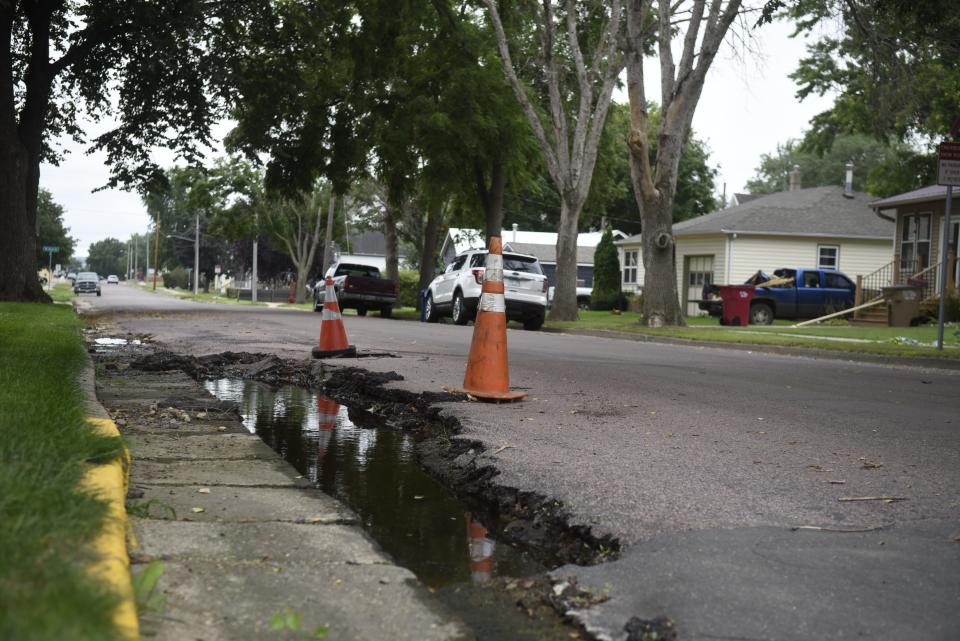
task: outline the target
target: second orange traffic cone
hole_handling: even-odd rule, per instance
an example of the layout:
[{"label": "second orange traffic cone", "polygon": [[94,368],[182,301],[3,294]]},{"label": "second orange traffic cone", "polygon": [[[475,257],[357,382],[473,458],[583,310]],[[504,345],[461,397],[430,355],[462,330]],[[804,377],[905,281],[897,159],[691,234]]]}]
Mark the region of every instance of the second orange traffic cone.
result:
[{"label": "second orange traffic cone", "polygon": [[465,377],[462,391],[482,400],[499,401],[512,401],[528,396],[523,392],[510,392],[509,387],[509,374],[506,326],[506,307],[504,295],[502,244],[500,236],[491,236],[489,240],[489,250],[486,258],[481,297],[479,303]]},{"label": "second orange traffic cone", "polygon": [[356,346],[349,346],[332,279],[329,275],[326,279],[324,302],[322,312],[319,346],[312,349],[313,358],[323,358],[356,356]]}]

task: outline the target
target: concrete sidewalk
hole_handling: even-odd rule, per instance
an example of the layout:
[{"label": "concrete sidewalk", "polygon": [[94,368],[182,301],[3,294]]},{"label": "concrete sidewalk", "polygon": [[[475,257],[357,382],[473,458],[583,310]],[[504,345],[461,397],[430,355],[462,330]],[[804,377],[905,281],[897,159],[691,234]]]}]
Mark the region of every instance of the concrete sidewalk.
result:
[{"label": "concrete sidewalk", "polygon": [[433,640],[464,639],[464,627],[441,609],[409,571],[393,564],[361,530],[354,514],[334,499],[316,490],[256,436],[249,433],[231,411],[184,374],[104,370],[97,383],[99,397],[118,424],[133,456],[129,507],[138,544],[131,557],[135,574],[153,560],[163,560],[163,574],[158,585],[167,599],[163,611],[142,616],[143,636],[164,641],[230,641],[262,639],[277,633],[267,629],[272,615],[288,609],[301,615],[304,634],[319,627],[329,628],[329,639],[381,641],[385,639]]}]

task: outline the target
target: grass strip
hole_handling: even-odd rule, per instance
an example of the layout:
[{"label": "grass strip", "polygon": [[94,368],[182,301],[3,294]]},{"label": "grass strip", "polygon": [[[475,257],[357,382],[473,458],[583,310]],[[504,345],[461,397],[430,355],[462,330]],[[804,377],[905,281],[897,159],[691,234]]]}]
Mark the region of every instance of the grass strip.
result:
[{"label": "grass strip", "polygon": [[119,597],[87,574],[86,567],[94,560],[91,544],[106,522],[107,504],[77,487],[90,463],[103,463],[120,455],[121,440],[98,435],[87,421],[83,395],[77,381],[86,359],[80,333],[81,323],[71,308],[60,305],[1,303],[0,308],[0,551],[0,638],[24,641],[63,639],[85,641],[118,639],[112,616]]}]

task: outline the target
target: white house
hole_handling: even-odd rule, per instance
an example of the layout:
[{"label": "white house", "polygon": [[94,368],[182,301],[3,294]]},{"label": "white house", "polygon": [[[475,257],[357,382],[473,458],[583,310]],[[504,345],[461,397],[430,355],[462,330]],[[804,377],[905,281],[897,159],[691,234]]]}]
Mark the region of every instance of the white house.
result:
[{"label": "white house", "polygon": [[[557,232],[544,232],[522,231],[515,226],[509,230],[503,229],[501,237],[506,251],[536,256],[551,286],[555,286]],[[460,253],[469,249],[486,247],[482,230],[459,228],[449,228],[442,244],[440,254],[445,265],[451,262]],[[579,234],[577,239],[578,251],[577,263],[578,281],[583,281],[582,286],[592,287],[593,279],[593,261],[595,249],[602,236],[602,232],[584,232]],[[614,229],[613,234],[615,240],[627,238],[625,233]]]},{"label": "white house", "polygon": [[[827,186],[780,192],[743,200],[739,205],[675,224],[675,261],[680,301],[686,313],[692,316],[701,313],[693,301],[701,298],[703,285],[708,283],[741,284],[759,269],[769,273],[780,267],[813,267],[838,270],[853,278],[871,273],[890,262],[895,229],[894,219],[876,215],[871,208],[869,195],[836,186]],[[644,276],[641,255],[641,236],[637,235],[617,242],[625,292],[642,290]]]}]

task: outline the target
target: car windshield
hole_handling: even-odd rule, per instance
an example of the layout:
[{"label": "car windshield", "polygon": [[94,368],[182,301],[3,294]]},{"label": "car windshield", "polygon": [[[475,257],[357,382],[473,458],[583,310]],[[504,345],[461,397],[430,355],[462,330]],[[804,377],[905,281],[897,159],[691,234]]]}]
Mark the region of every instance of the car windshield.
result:
[{"label": "car windshield", "polygon": [[98,275],[92,272],[80,272],[77,277],[80,280],[99,280]]}]

